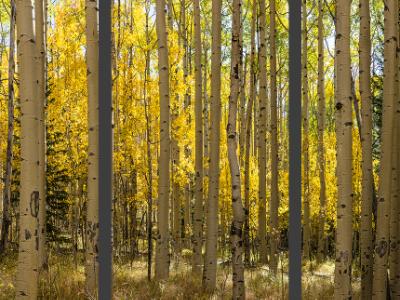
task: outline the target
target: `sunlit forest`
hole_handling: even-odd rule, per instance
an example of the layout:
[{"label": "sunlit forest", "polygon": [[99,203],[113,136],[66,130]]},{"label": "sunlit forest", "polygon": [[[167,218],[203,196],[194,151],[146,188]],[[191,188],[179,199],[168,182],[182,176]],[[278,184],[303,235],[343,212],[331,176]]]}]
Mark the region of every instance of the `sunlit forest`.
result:
[{"label": "sunlit forest", "polygon": [[[114,0],[112,5],[113,193],[113,296],[117,299],[288,299],[289,131],[289,37],[288,2],[281,0]],[[0,0],[0,299],[96,299],[98,288],[98,197],[99,155],[98,76],[98,0]],[[398,299],[400,295],[400,216],[399,196],[400,162],[399,39],[399,5],[395,0],[302,0],[302,66],[302,94],[297,97],[302,103],[302,299]]]}]

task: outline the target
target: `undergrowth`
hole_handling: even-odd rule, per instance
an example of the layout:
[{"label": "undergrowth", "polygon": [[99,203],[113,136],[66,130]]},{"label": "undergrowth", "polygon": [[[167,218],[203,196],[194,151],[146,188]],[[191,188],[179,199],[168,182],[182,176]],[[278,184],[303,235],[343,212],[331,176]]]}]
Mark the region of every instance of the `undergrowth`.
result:
[{"label": "undergrowth", "polygon": [[[227,265],[218,267],[217,288],[213,294],[208,294],[202,290],[201,278],[193,275],[190,271],[188,259],[183,258],[178,261],[175,260],[171,267],[170,277],[166,282],[147,281],[147,266],[145,260],[137,260],[130,262],[116,261],[114,265],[113,290],[114,299],[136,299],[140,300],[153,299],[173,300],[184,299],[206,300],[231,299],[232,293],[231,268]],[[39,299],[59,299],[72,300],[86,299],[84,289],[84,268],[81,262],[75,265],[72,255],[56,255],[50,254],[48,268],[41,273],[39,287]],[[245,273],[246,291],[246,299],[288,299],[288,284],[287,267],[283,263],[275,276],[271,274],[266,266],[248,268]],[[321,265],[313,267],[311,271],[305,266],[303,277],[303,299],[333,299],[334,291],[333,275],[334,265],[333,261],[328,261]],[[9,254],[0,258],[0,300],[9,300],[15,297],[16,254]],[[359,299],[359,283],[357,279],[353,284],[354,295],[353,299]],[[81,256],[79,262],[83,261]]]}]

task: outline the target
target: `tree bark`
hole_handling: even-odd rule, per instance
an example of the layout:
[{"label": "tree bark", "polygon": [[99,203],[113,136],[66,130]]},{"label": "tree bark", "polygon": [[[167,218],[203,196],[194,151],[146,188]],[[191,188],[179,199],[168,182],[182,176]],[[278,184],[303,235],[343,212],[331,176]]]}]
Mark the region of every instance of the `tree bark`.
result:
[{"label": "tree bark", "polygon": [[155,275],[158,280],[163,280],[169,278],[169,221],[168,217],[169,207],[170,176],[169,172],[170,150],[170,128],[169,124],[170,114],[169,109],[170,105],[169,76],[169,64],[168,53],[167,32],[165,16],[165,0],[156,0],[156,28],[158,40],[158,59],[159,81],[160,113],[160,146],[159,169],[158,198],[158,228],[157,239],[156,258]]},{"label": "tree bark", "polygon": [[17,34],[18,56],[20,80],[19,85],[19,94],[21,101],[21,149],[20,198],[19,209],[20,213],[19,220],[19,245],[16,280],[16,299],[36,299],[38,295],[38,248],[39,236],[38,232],[39,202],[40,197],[39,180],[39,162],[38,133],[39,127],[37,107],[39,103],[36,92],[37,85],[35,73],[35,40],[32,1],[18,0],[16,14]]},{"label": "tree bark", "polygon": [[88,105],[88,125],[89,129],[88,152],[88,171],[87,194],[87,210],[86,233],[85,271],[86,277],[85,288],[89,297],[96,297],[98,285],[98,248],[97,246],[98,240],[98,172],[99,168],[98,163],[98,137],[99,133],[98,114],[98,37],[98,5],[97,1],[86,0],[86,15],[87,71]]},{"label": "tree bark", "polygon": [[318,262],[322,262],[325,256],[325,232],[326,204],[326,193],[325,170],[324,135],[325,113],[325,95],[324,72],[324,44],[323,46],[324,32],[323,18],[324,10],[322,0],[318,0],[318,76],[318,165],[319,169],[320,191],[319,198],[320,196],[320,204],[318,234],[318,241],[317,258]]},{"label": "tree bark", "polygon": [[396,61],[396,55],[398,32],[397,33],[398,5],[397,1],[385,1],[384,18],[384,69],[383,96],[382,126],[381,133],[381,155],[379,175],[378,197],[377,206],[377,215],[374,264],[373,297],[380,299],[386,298],[387,292],[387,276],[389,244],[389,233],[390,211],[391,210],[390,199],[392,180],[392,156],[393,135],[394,117],[394,111],[396,91],[395,79],[397,70]]},{"label": "tree bark", "polygon": [[39,272],[47,263],[46,238],[46,162],[45,158],[46,154],[46,125],[45,116],[46,96],[46,52],[45,43],[46,39],[45,34],[45,19],[46,21],[45,8],[46,4],[44,0],[35,0],[35,15],[36,49],[37,63],[38,64],[37,71],[37,92],[38,102],[39,130],[38,134],[39,140],[39,166],[40,170],[39,177],[39,227]]},{"label": "tree bark", "polygon": [[276,13],[275,4],[275,0],[270,0],[270,75],[271,85],[270,89],[271,97],[270,95],[271,107],[271,181],[271,196],[270,219],[270,234],[271,238],[270,247],[270,267],[273,273],[276,273],[278,264],[278,246],[279,242],[278,211],[279,206],[278,171],[278,152],[277,129],[278,124],[277,119],[277,95],[276,72],[276,32],[275,19]]},{"label": "tree bark", "polygon": [[352,186],[352,109],[351,102],[352,98],[351,87],[351,80],[350,37],[350,10],[351,2],[347,0],[338,0],[336,10],[336,50],[335,54],[336,66],[336,71],[335,75],[336,81],[335,89],[336,101],[336,129],[337,151],[337,181],[338,191],[337,214],[336,249],[335,276],[335,299],[348,299],[352,297],[351,282],[352,240],[352,200],[353,195]]},{"label": "tree bark", "polygon": [[202,65],[201,61],[202,57],[201,38],[200,7],[199,0],[194,0],[194,15],[195,47],[195,145],[196,152],[195,155],[195,202],[194,215],[193,238],[193,270],[195,274],[200,274],[202,263],[202,248],[203,226],[203,131],[202,112],[203,108],[202,97]]},{"label": "tree bark", "polygon": [[241,30],[241,0],[234,0],[232,6],[233,6],[232,21],[232,40],[231,59],[230,82],[230,88],[229,111],[227,129],[228,158],[229,162],[231,179],[232,205],[233,218],[231,226],[232,259],[233,283],[233,299],[245,299],[244,273],[243,256],[243,233],[244,213],[241,196],[241,179],[239,159],[237,155],[237,142],[239,135],[237,131],[237,108],[239,99],[241,78],[240,79],[241,59],[241,44],[240,40]]},{"label": "tree bark", "polygon": [[[148,81],[150,78],[150,50],[147,50],[145,54],[145,61],[146,61],[144,82],[143,91],[143,97],[145,105],[146,131],[147,172],[147,191],[146,195],[147,201],[147,249],[148,252],[147,257],[147,277],[150,282],[152,274],[153,238],[152,233],[153,225],[152,221],[153,209],[153,196],[152,192],[153,188],[152,156],[151,149],[151,136],[152,136],[149,110],[150,106],[150,98],[147,94],[148,85]],[[147,0],[145,5],[146,13],[146,43],[150,45],[149,25],[150,1]]]},{"label": "tree bark", "polygon": [[211,110],[210,119],[212,126],[210,132],[210,153],[209,176],[209,184],[207,210],[206,223],[206,249],[203,274],[203,287],[209,291],[215,289],[216,285],[217,251],[218,225],[218,210],[219,188],[219,178],[220,170],[219,166],[220,152],[220,147],[219,143],[220,139],[221,103],[221,13],[222,0],[214,0],[212,3],[212,45],[211,68]]},{"label": "tree bark", "polygon": [[260,87],[259,88],[259,112],[258,135],[258,158],[259,180],[259,192],[258,199],[259,197],[258,211],[258,229],[260,264],[267,264],[267,247],[266,224],[266,181],[267,173],[266,175],[267,155],[266,133],[267,121],[267,83],[266,60],[267,55],[266,46],[266,35],[265,31],[266,21],[266,13],[265,0],[260,0],[260,23],[259,27],[260,33],[259,64]]},{"label": "tree bark", "polygon": [[374,182],[373,179],[372,153],[372,101],[370,71],[371,60],[370,19],[369,0],[360,0],[360,29],[359,52],[360,69],[359,72],[359,82],[361,101],[361,117],[362,121],[361,136],[362,162],[362,183],[361,206],[361,230],[360,234],[361,262],[361,299],[371,299],[372,295],[373,263],[373,251],[372,220],[372,209]]},{"label": "tree bark", "polygon": [[304,136],[303,141],[303,160],[304,158],[303,167],[304,172],[303,175],[303,191],[304,195],[303,208],[304,212],[303,229],[303,256],[307,259],[311,259],[310,245],[311,239],[310,214],[310,209],[309,194],[310,192],[309,183],[309,115],[308,74],[308,61],[307,50],[308,46],[307,27],[307,1],[303,0],[302,14],[303,20],[302,36],[303,46],[302,60],[303,70],[302,76],[303,112],[302,111],[303,119],[303,132]]},{"label": "tree bark", "polygon": [[250,223],[249,225],[250,210],[250,148],[252,125],[252,119],[253,105],[255,98],[256,91],[255,90],[256,86],[255,85],[256,76],[255,72],[255,22],[257,11],[257,4],[256,0],[252,0],[252,5],[251,42],[250,67],[250,85],[249,100],[247,105],[246,118],[246,124],[245,131],[246,129],[245,142],[245,159],[244,182],[245,215],[244,234],[245,262],[246,264],[250,264]]},{"label": "tree bark", "polygon": [[[390,238],[389,247],[390,245],[389,254],[389,285],[390,289],[391,299],[395,299],[399,295],[399,291],[397,290],[399,278],[395,278],[397,274],[399,265],[398,248],[399,240],[398,233],[399,227],[398,216],[399,212],[398,197],[398,169],[398,134],[399,123],[398,116],[399,108],[397,97],[397,93],[396,91],[395,105],[394,107],[396,116],[394,121],[393,134],[393,146],[391,154],[392,164],[391,173],[392,171],[392,178],[390,200],[391,204],[390,213],[389,234]],[[398,85],[397,74],[396,76],[396,85]]]}]

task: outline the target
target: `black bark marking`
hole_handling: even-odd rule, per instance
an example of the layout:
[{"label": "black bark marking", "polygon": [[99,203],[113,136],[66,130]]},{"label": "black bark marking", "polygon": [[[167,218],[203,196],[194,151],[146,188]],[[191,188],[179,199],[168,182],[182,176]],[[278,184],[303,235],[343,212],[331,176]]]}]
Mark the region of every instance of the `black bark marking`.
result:
[{"label": "black bark marking", "polygon": [[32,236],[29,230],[25,229],[25,240],[29,240],[31,237]]},{"label": "black bark marking", "polygon": [[380,259],[381,258],[387,253],[388,244],[387,241],[379,241],[377,244],[376,248],[375,249],[375,253],[379,255]]},{"label": "black bark marking", "polygon": [[39,207],[39,193],[38,191],[34,191],[31,193],[30,206],[30,212],[32,216],[36,218],[38,217]]}]

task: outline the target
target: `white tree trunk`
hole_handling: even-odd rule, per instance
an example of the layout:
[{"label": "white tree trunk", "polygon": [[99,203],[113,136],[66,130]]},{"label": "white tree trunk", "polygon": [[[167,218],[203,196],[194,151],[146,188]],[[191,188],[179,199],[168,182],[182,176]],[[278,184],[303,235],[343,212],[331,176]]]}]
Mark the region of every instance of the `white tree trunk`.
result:
[{"label": "white tree trunk", "polygon": [[16,281],[16,299],[36,299],[38,294],[38,248],[39,236],[38,232],[39,202],[40,197],[39,192],[39,173],[40,171],[38,163],[39,159],[39,140],[38,133],[39,127],[37,107],[39,103],[36,91],[37,86],[35,72],[35,41],[33,17],[33,9],[31,0],[18,0],[16,17],[17,27],[18,63],[20,77],[19,88],[19,93],[21,105],[21,149],[20,200],[19,209],[20,213],[19,224],[19,248]]},{"label": "white tree trunk", "polygon": [[99,151],[98,147],[99,125],[98,112],[99,108],[98,103],[98,67],[99,63],[98,58],[98,5],[97,1],[86,0],[86,35],[87,51],[86,55],[87,65],[88,110],[88,127],[89,131],[88,140],[88,171],[87,194],[87,206],[86,237],[85,265],[86,283],[85,281],[86,293],[91,297],[96,297],[98,285],[98,251],[97,247],[98,239],[98,182],[98,155]]},{"label": "white tree trunk", "polygon": [[156,0],[156,28],[158,40],[158,60],[159,82],[160,112],[160,146],[158,196],[158,228],[155,267],[155,275],[157,280],[163,280],[168,278],[169,274],[169,217],[168,219],[169,207],[170,175],[169,173],[170,151],[170,128],[169,124],[170,114],[169,107],[170,103],[169,88],[169,65],[168,54],[167,31],[165,15],[165,0]]}]

